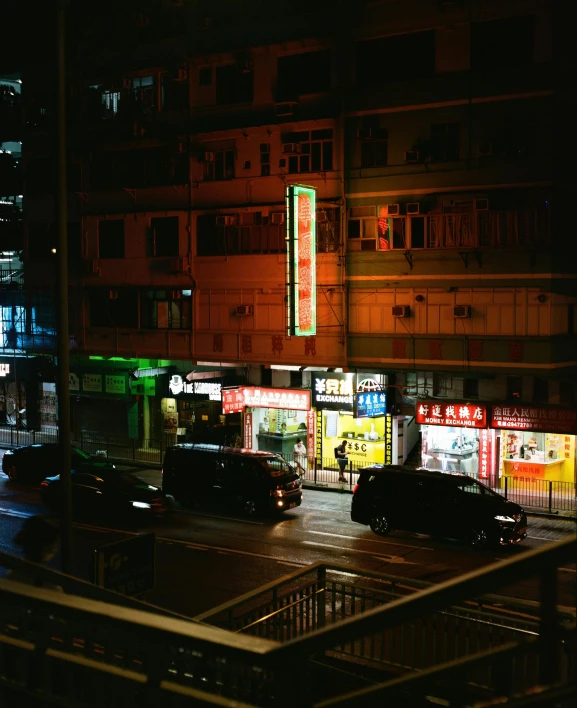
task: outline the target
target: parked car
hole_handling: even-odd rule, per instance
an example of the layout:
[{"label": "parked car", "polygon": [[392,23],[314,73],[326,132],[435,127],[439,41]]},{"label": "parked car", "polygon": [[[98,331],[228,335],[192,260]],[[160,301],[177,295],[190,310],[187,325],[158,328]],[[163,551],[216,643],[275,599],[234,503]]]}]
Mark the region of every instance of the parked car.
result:
[{"label": "parked car", "polygon": [[[113,469],[88,469],[83,471],[73,470],[71,475],[72,487],[72,502],[74,511],[95,512],[101,515],[112,515],[129,511],[145,512],[155,516],[163,516],[169,509],[169,503],[165,494],[158,487],[151,485],[132,473]],[[48,505],[57,509],[61,502],[60,476],[56,475],[43,480],[40,486],[41,496]]]},{"label": "parked car", "polygon": [[239,509],[249,515],[274,511],[279,512],[299,506],[302,500],[302,486],[299,474],[294,469],[281,455],[274,453],[225,447],[207,444],[182,443],[166,449],[163,467],[163,491],[175,497],[182,505],[190,507],[197,503],[201,504],[210,503]]},{"label": "parked car", "polygon": [[[47,477],[59,474],[60,470],[60,452],[58,443],[40,443],[9,450],[4,453],[2,459],[2,470],[11,480],[28,484],[38,484]],[[109,470],[116,467],[105,459],[93,456],[76,447],[71,447],[71,469],[76,471],[99,470]]]},{"label": "parked car", "polygon": [[384,536],[394,529],[430,534],[450,538],[467,539],[473,546],[486,547],[516,543],[527,537],[527,516],[520,506],[505,499],[480,482],[466,475],[422,470],[401,466],[374,465],[361,470],[358,481],[353,490],[351,517],[353,521],[370,526],[374,533]]}]

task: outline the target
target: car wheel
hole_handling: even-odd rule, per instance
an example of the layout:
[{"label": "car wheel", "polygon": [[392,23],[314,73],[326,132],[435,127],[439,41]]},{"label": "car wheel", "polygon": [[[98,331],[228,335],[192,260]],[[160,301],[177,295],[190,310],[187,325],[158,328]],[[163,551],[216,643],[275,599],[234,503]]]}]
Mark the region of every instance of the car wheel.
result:
[{"label": "car wheel", "polygon": [[7,468],[6,473],[6,474],[11,481],[15,481],[15,476],[16,468],[12,466],[11,466]]},{"label": "car wheel", "polygon": [[372,517],[370,521],[370,527],[373,532],[378,535],[384,536],[388,534],[391,530],[391,525],[388,516],[381,512],[378,512]]},{"label": "car wheel", "polygon": [[257,503],[251,498],[243,500],[242,505],[242,509],[245,515],[252,517],[256,515],[258,511]]},{"label": "car wheel", "polygon": [[471,545],[478,548],[487,548],[495,544],[491,534],[487,529],[483,527],[478,528],[474,528],[471,533]]}]

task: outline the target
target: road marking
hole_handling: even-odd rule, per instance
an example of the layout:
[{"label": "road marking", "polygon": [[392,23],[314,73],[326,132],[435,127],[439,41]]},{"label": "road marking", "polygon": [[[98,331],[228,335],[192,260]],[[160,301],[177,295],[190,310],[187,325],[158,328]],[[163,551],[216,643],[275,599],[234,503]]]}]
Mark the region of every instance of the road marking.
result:
[{"label": "road marking", "polygon": [[342,547],[335,545],[306,541],[302,541],[302,545],[309,545],[318,546],[324,548],[329,548],[336,549],[340,551],[349,551],[354,550],[354,553],[360,553],[369,555],[376,559],[386,561],[393,563],[404,564],[421,565],[421,563],[413,562],[405,560],[405,558],[401,556],[394,556],[386,554],[380,555],[375,555],[374,552],[354,549],[343,549]]},{"label": "road marking", "polygon": [[35,515],[34,513],[23,512],[15,510],[10,509],[0,508],[0,514],[20,518],[28,518]]},{"label": "road marking", "polygon": [[207,518],[211,518],[223,520],[228,521],[237,521],[243,523],[255,525],[264,525],[264,522],[245,519],[241,518],[224,516],[208,514],[200,512],[187,510],[174,510],[173,514],[174,513],[181,513],[187,515],[197,516],[201,516]]},{"label": "road marking", "polygon": [[400,543],[392,541],[385,541],[378,539],[358,537],[319,531],[307,530],[306,533],[315,534],[353,540],[381,543],[383,544],[400,546],[417,550],[427,550],[432,551],[432,548],[416,546],[409,544]]}]

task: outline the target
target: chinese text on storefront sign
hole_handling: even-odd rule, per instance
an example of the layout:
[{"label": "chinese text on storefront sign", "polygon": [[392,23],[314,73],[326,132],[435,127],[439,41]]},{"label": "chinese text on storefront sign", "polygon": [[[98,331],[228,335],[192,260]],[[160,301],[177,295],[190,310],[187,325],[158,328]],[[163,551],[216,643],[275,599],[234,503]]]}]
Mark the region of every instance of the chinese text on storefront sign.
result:
[{"label": "chinese text on storefront sign", "polygon": [[491,412],[491,427],[516,430],[528,430],[546,432],[577,434],[577,413],[573,410],[566,410],[549,408],[493,406]]},{"label": "chinese text on storefront sign", "polygon": [[224,414],[242,411],[246,407],[273,408],[278,409],[308,411],[310,407],[310,392],[303,390],[275,389],[265,389],[257,387],[244,387],[237,389],[223,390],[222,397]]},{"label": "chinese text on storefront sign", "polygon": [[354,374],[350,373],[333,373],[329,374],[318,374],[313,377],[313,403],[314,407],[322,409],[345,410],[352,410],[353,406],[354,386]]},{"label": "chinese text on storefront sign", "polygon": [[245,425],[244,430],[244,449],[252,449],[252,438],[253,420],[253,416],[251,412],[246,412],[244,418]]},{"label": "chinese text on storefront sign", "polygon": [[494,431],[484,428],[479,432],[479,476],[484,479],[489,478],[494,473],[493,458],[493,441]]},{"label": "chinese text on storefront sign", "polygon": [[428,424],[458,427],[484,428],[487,426],[486,415],[486,409],[484,405],[456,403],[436,403],[429,401],[418,401],[416,408],[416,422],[420,424]]},{"label": "chinese text on storefront sign", "polygon": [[288,305],[287,330],[289,335],[302,336],[310,336],[316,333],[316,195],[314,188],[297,185],[288,185],[286,194],[287,210],[287,285]]},{"label": "chinese text on storefront sign", "polygon": [[393,453],[392,448],[393,434],[392,417],[388,414],[385,419],[385,441],[384,460],[384,464],[387,465],[393,464]]},{"label": "chinese text on storefront sign", "polygon": [[385,415],[386,411],[386,396],[384,392],[375,392],[371,393],[356,393],[356,417],[376,417]]}]

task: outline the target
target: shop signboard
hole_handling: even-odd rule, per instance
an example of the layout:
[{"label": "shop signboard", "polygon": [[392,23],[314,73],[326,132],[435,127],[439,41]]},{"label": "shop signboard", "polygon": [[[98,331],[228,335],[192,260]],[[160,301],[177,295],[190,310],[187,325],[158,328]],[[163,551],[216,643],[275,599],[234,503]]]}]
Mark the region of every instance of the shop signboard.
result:
[{"label": "shop signboard", "polygon": [[287,228],[286,236],[287,250],[287,331],[290,336],[311,336],[316,334],[316,194],[315,188],[299,185],[289,185],[286,190]]},{"label": "shop signboard", "polygon": [[354,379],[355,375],[352,373],[336,373],[312,372],[312,401],[313,407],[323,410],[353,410],[354,398]]},{"label": "shop signboard", "polygon": [[246,449],[252,449],[252,442],[253,420],[253,416],[252,411],[246,411],[244,415],[244,440],[243,447]]},{"label": "shop signboard", "polygon": [[307,454],[309,457],[313,456],[315,448],[315,432],[316,418],[315,413],[312,409],[307,412],[307,437],[306,444]]},{"label": "shop signboard", "polygon": [[200,398],[217,401],[221,401],[222,383],[218,382],[199,380],[188,381],[178,374],[174,374],[169,381],[169,388],[171,396],[190,395]]},{"label": "shop signboard", "polygon": [[393,464],[393,434],[392,415],[386,415],[385,420],[385,439],[384,462],[385,465],[389,465]]},{"label": "shop signboard", "polygon": [[479,478],[486,479],[490,477],[494,474],[494,460],[493,449],[494,431],[488,428],[480,429],[479,438]]},{"label": "shop signboard", "polygon": [[224,414],[242,411],[246,407],[306,411],[310,410],[310,390],[298,390],[256,387],[241,387],[236,389],[227,389],[222,393],[223,410]]},{"label": "shop signboard", "polygon": [[487,427],[487,415],[486,406],[479,404],[464,403],[460,402],[442,403],[437,403],[430,400],[416,402],[416,422],[419,424],[458,427],[483,428]]},{"label": "shop signboard", "polygon": [[89,393],[102,393],[102,374],[92,374],[84,373],[82,377],[82,391]]},{"label": "shop signboard", "polygon": [[525,407],[506,405],[492,406],[490,426],[497,429],[526,430],[538,432],[550,432],[560,434],[577,434],[577,412],[573,410],[529,406]]},{"label": "shop signboard", "polygon": [[75,373],[70,372],[69,375],[69,389],[71,392],[74,391],[80,391],[80,381],[79,376]]},{"label": "shop signboard", "polygon": [[172,411],[163,411],[164,425],[164,432],[168,434],[177,434],[178,424],[178,412],[170,410]]},{"label": "shop signboard", "polygon": [[323,449],[322,442],[323,438],[322,431],[322,426],[323,416],[322,411],[318,410],[316,412],[316,442],[315,453],[317,461],[322,461]]},{"label": "shop signboard", "polygon": [[386,396],[385,392],[376,392],[372,393],[356,393],[355,395],[354,418],[372,417],[383,417],[386,413]]},{"label": "shop signboard", "polygon": [[112,375],[105,375],[105,393],[109,394],[122,395],[126,394],[127,388],[127,376],[124,374],[114,374]]}]

